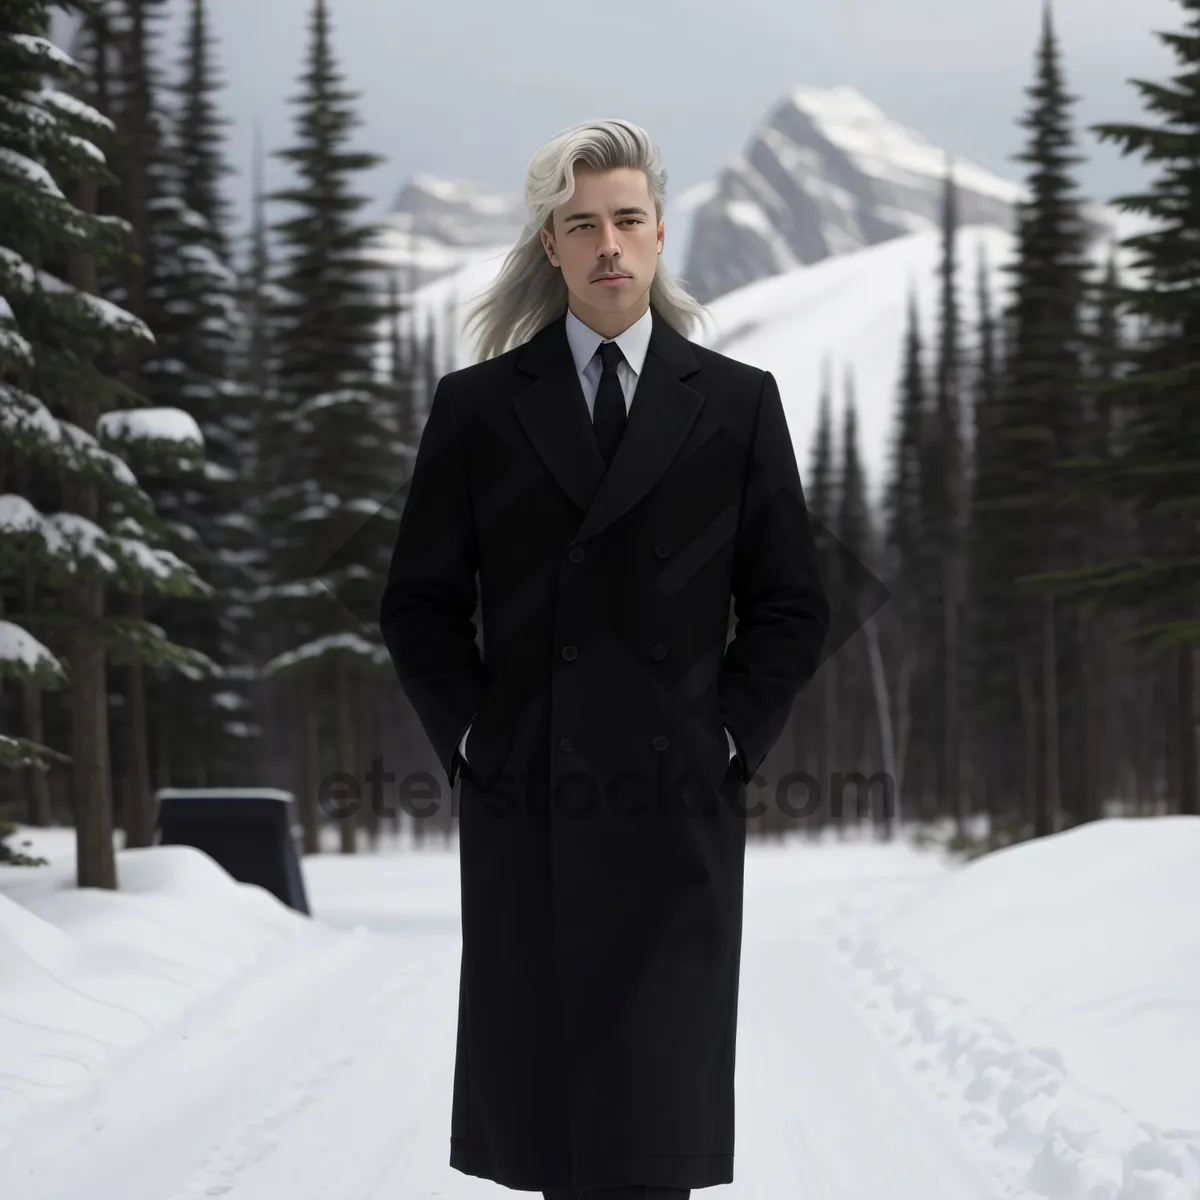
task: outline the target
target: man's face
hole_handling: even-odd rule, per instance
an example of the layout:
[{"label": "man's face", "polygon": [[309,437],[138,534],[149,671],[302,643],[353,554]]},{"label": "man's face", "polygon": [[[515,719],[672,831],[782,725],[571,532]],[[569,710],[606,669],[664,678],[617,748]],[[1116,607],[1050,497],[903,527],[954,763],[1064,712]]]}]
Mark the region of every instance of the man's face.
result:
[{"label": "man's face", "polygon": [[[540,237],[551,262],[560,267],[570,295],[570,307],[574,314],[605,336],[615,336],[645,312],[663,241],[663,222],[655,223],[654,205],[649,196],[645,173],[629,167],[601,173],[578,167],[574,195],[553,212],[553,236],[543,229]],[[602,276],[615,272],[623,277],[614,283],[598,282]]]}]

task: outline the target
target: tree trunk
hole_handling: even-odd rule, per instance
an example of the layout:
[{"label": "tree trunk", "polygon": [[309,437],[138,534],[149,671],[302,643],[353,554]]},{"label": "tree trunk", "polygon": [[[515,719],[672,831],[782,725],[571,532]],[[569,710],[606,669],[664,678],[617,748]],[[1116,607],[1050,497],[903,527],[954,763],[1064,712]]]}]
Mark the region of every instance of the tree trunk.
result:
[{"label": "tree trunk", "polygon": [[1176,655],[1178,682],[1178,703],[1180,776],[1179,813],[1189,815],[1200,815],[1200,779],[1198,775],[1197,718],[1195,656],[1195,648],[1189,645],[1178,647]]},{"label": "tree trunk", "polygon": [[[835,811],[835,798],[832,793],[833,777],[837,767],[838,740],[837,736],[839,673],[835,661],[829,658],[824,666],[825,680],[823,726],[822,769],[819,788],[824,802],[821,806],[822,813],[836,822],[836,829],[839,837],[844,838],[847,832],[843,814]],[[836,801],[840,808],[841,796],[837,796]]]},{"label": "tree trunk", "polygon": [[[67,637],[70,686],[72,799],[75,813],[77,856],[76,878],[78,887],[118,888],[113,840],[112,792],[106,678],[106,648],[96,635],[104,614],[104,577],[94,570],[67,589],[65,600],[71,624]],[[95,482],[73,477],[63,488],[64,508],[98,524],[99,500]],[[85,433],[95,437],[98,418],[98,399],[93,389],[75,388],[70,395],[68,418]],[[80,290],[94,295],[98,290],[95,260],[89,252],[73,252],[68,259],[68,281]],[[75,204],[83,212],[94,216],[97,208],[97,183],[87,178],[76,185]]]},{"label": "tree trunk", "polygon": [[1055,632],[1055,598],[1048,594],[1042,600],[1042,706],[1044,749],[1043,759],[1044,779],[1034,836],[1046,836],[1058,831],[1061,807],[1059,756],[1057,681],[1057,648]]},{"label": "tree trunk", "polygon": [[[306,856],[320,853],[320,827],[317,788],[316,748],[318,737],[314,711],[309,701],[308,682],[294,690],[292,701],[297,707],[295,724],[291,726],[303,732],[300,749],[298,804],[303,833],[303,846]],[[278,745],[278,733],[286,726],[289,704],[283,688],[272,682],[265,685],[274,703],[270,704],[276,736],[271,742]]]},{"label": "tree trunk", "polygon": [[[1195,647],[1186,644],[1178,647],[1176,654],[1176,664],[1178,700],[1178,731],[1177,735],[1180,778],[1179,795],[1179,813],[1187,815],[1200,815],[1200,782],[1198,778],[1197,713],[1195,658]],[[1193,552],[1193,518],[1186,516],[1181,519],[1182,529],[1182,548],[1185,556]],[[1194,617],[1193,613],[1186,611],[1182,614],[1185,620]]]},{"label": "tree trunk", "polygon": [[[127,774],[128,781],[125,820],[125,846],[130,847],[145,847],[152,844],[155,814],[150,779],[146,697],[144,670],[140,662],[133,662],[129,669],[129,730]],[[131,616],[137,618],[143,615],[143,594],[138,588],[132,596]]]},{"label": "tree trunk", "polygon": [[1032,655],[1028,640],[1022,637],[1018,651],[1017,674],[1023,745],[1021,774],[1023,795],[1020,800],[1019,815],[1022,824],[1036,825],[1037,813],[1040,808],[1038,778],[1038,736],[1036,699],[1033,678]]},{"label": "tree trunk", "polygon": [[[334,664],[335,678],[336,731],[338,769],[355,781],[358,794],[357,804],[361,809],[364,783],[362,772],[356,770],[355,753],[355,737],[353,719],[354,708],[350,672],[345,660],[339,657]],[[346,812],[339,817],[340,852],[344,854],[356,853],[357,847],[357,811],[348,804]]]},{"label": "tree trunk", "polygon": [[382,813],[387,810],[392,798],[384,794],[382,782],[377,795],[373,785],[369,794],[366,789],[366,768],[371,768],[370,775],[382,770],[384,761],[380,715],[381,707],[378,685],[366,678],[360,678],[355,691],[357,698],[357,711],[363,715],[359,725],[362,731],[357,758],[363,769],[363,791],[365,810],[365,822],[370,848],[374,851],[378,851],[382,829]]},{"label": "tree trunk", "polygon": [[[901,819],[895,748],[891,708],[892,702],[888,691],[885,668],[880,648],[876,616],[872,616],[863,627],[865,635],[885,773],[892,782],[891,795],[892,812],[882,811],[876,819],[885,839],[890,840]],[[885,807],[888,798],[885,792]]]},{"label": "tree trunk", "polygon": [[910,746],[912,721],[911,714],[911,696],[916,660],[915,652],[905,642],[905,649],[901,651],[897,682],[896,763],[896,786],[897,804],[905,803],[905,812],[909,806],[901,798],[906,797],[907,767]]},{"label": "tree trunk", "polygon": [[[46,827],[52,823],[52,810],[48,775],[48,771],[32,768],[27,773],[27,820],[31,826]],[[23,727],[25,736],[35,743],[45,745],[45,729],[41,690],[28,680],[22,685],[23,713]]]},{"label": "tree trunk", "polygon": [[[104,581],[97,575],[74,585],[68,592],[70,612],[76,623],[67,636],[69,666],[72,683],[70,694],[72,803],[75,815],[77,857],[76,886],[114,889],[118,887],[113,839],[113,812],[107,707],[105,647],[94,634],[104,612]],[[82,489],[95,496],[94,487]]]},{"label": "tree trunk", "polygon": [[947,801],[954,816],[958,836],[966,836],[966,799],[962,786],[960,760],[959,639],[959,573],[955,550],[949,549],[943,563],[943,687],[944,703],[943,740],[943,768]]},{"label": "tree trunk", "polygon": [[1098,622],[1083,615],[1080,627],[1081,672],[1083,716],[1083,754],[1081,788],[1082,809],[1078,817],[1080,823],[1102,819],[1104,787],[1101,759],[1101,711],[1111,685],[1111,677],[1105,666],[1104,640]]},{"label": "tree trunk", "polygon": [[153,739],[155,770],[154,779],[157,788],[173,786],[171,769],[173,733],[168,706],[162,705],[157,708],[155,716],[155,735]]},{"label": "tree trunk", "polygon": [[[1157,784],[1156,753],[1156,721],[1159,703],[1159,678],[1157,662],[1148,663],[1140,679],[1141,702],[1136,706],[1137,783],[1134,813],[1140,816],[1149,814],[1154,804]],[[1126,655],[1127,662],[1133,658],[1131,653]]]},{"label": "tree trunk", "polygon": [[[296,748],[300,756],[300,804],[302,812],[307,805],[316,815],[318,803],[319,773],[319,722],[311,676],[306,676],[295,690],[298,707],[296,726],[299,732],[299,743]],[[318,829],[317,846],[315,852],[320,850]]]}]

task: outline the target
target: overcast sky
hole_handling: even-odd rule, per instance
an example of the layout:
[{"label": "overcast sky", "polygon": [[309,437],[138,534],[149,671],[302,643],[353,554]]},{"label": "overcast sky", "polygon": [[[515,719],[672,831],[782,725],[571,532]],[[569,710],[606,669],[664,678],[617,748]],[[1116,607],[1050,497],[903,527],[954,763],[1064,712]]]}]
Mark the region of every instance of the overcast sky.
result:
[{"label": "overcast sky", "polygon": [[[614,6],[526,0],[463,0],[405,5],[393,0],[330,0],[335,50],[348,85],[360,93],[356,147],[385,154],[388,162],[363,177],[375,217],[387,209],[404,180],[416,173],[465,178],[519,194],[526,164],[537,147],[561,129],[592,117],[622,116],[645,126],[659,143],[668,172],[668,196],[711,177],[736,155],[772,106],[794,85],[853,85],[887,114],[952,152],[1009,177],[1021,178],[1021,165],[1010,161],[1023,136],[1015,121],[1026,105],[1043,0],[657,0]],[[311,0],[208,0],[230,119],[228,154],[238,174],[226,182],[241,217],[247,212],[254,121],[260,121],[268,149],[292,139],[290,96],[303,63]],[[1175,0],[1056,0],[1055,16],[1079,124],[1143,116],[1130,76],[1164,77],[1172,59],[1152,31],[1182,26]],[[1084,133],[1082,179],[1089,197],[1104,200],[1143,182],[1143,171]],[[173,0],[175,12],[167,43],[172,57],[191,0]],[[268,187],[288,179],[284,164],[268,166]]]}]

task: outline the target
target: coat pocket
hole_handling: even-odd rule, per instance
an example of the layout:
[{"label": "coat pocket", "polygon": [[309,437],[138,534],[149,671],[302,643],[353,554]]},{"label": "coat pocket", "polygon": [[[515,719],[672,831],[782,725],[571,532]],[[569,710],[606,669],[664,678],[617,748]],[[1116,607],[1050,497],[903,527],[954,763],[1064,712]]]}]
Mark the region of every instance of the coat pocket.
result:
[{"label": "coat pocket", "polygon": [[486,695],[467,735],[465,771],[469,772],[472,782],[485,791],[507,761],[517,734],[519,722],[513,705],[506,698],[495,683]]}]

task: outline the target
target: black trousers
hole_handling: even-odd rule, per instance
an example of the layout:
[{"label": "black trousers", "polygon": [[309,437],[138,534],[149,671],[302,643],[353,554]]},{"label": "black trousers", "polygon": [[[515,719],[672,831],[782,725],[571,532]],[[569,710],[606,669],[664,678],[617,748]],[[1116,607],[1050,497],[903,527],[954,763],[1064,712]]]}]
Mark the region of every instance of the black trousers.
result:
[{"label": "black trousers", "polygon": [[670,1187],[647,1185],[629,1185],[617,1187],[575,1192],[565,1188],[543,1192],[544,1200],[689,1200],[691,1190]]}]

